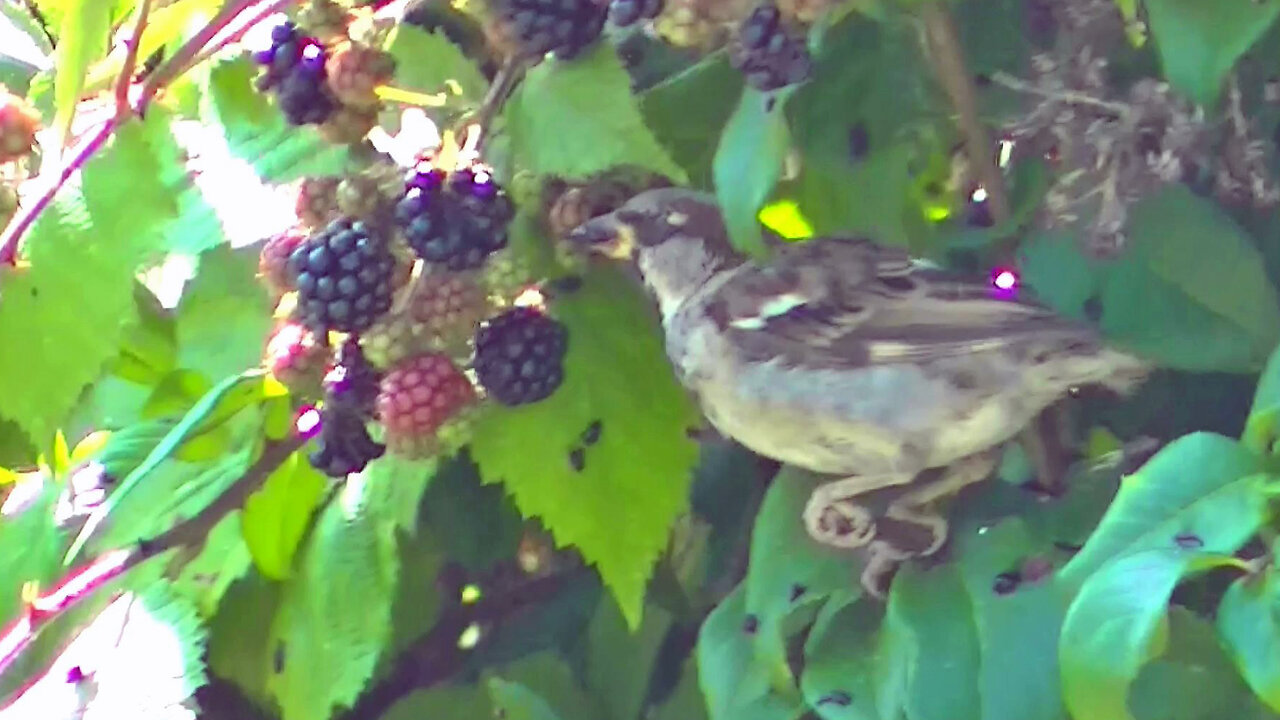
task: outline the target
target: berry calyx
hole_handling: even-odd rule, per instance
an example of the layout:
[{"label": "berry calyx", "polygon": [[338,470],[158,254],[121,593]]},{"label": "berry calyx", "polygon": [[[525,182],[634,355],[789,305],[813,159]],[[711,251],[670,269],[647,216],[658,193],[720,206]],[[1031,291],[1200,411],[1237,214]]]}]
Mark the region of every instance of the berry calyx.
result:
[{"label": "berry calyx", "polygon": [[491,318],[476,333],[474,366],[480,383],[489,395],[502,404],[512,406],[540,401],[550,396],[564,380],[563,360],[567,347],[567,329],[559,322],[532,307],[517,307]]},{"label": "berry calyx", "polygon": [[383,378],[377,401],[377,413],[385,428],[388,446],[395,454],[415,456],[434,451],[438,433],[447,422],[456,418],[462,410],[476,401],[475,391],[469,379],[447,356],[428,352],[405,359],[389,370]]},{"label": "berry calyx", "polygon": [[289,266],[299,293],[294,316],[323,340],[331,330],[358,333],[368,328],[391,308],[394,289],[396,259],[382,235],[360,221],[344,218],[337,220],[299,245],[290,255]]},{"label": "berry calyx", "polygon": [[395,209],[396,222],[404,231],[408,244],[423,261],[454,271],[472,270],[481,267],[489,255],[507,245],[507,228],[514,215],[514,206],[504,191],[487,170],[478,167],[462,169],[448,175],[435,167],[413,173],[406,184],[405,193]]}]

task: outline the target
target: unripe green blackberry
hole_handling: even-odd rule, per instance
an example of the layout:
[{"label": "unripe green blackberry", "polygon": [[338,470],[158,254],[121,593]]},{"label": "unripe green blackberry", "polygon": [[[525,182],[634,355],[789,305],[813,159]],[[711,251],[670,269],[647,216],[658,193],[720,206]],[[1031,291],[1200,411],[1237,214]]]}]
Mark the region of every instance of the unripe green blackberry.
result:
[{"label": "unripe green blackberry", "polygon": [[336,192],[341,180],[337,177],[327,176],[306,177],[301,182],[296,200],[295,211],[302,224],[309,229],[316,230],[323,228],[340,216],[337,201]]},{"label": "unripe green blackberry", "polygon": [[567,330],[561,323],[531,307],[515,307],[487,321],[476,334],[474,366],[480,383],[490,397],[505,405],[513,406],[540,401],[551,395],[563,381],[563,360],[567,347]]},{"label": "unripe green blackberry", "polygon": [[391,308],[394,289],[395,259],[384,238],[362,222],[343,217],[300,244],[290,256],[289,265],[299,294],[294,316],[323,340],[331,330],[357,334],[368,328]]}]

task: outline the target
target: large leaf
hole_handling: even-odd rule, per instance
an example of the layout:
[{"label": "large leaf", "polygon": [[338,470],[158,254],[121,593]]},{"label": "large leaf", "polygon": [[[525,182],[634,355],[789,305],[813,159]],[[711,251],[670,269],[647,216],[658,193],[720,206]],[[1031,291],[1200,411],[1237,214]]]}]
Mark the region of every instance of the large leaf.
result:
[{"label": "large leaf", "polygon": [[1173,547],[1137,551],[1120,557],[1086,580],[1067,613],[1059,646],[1064,700],[1073,717],[1124,720],[1132,719],[1128,706],[1129,687],[1153,653],[1153,648],[1167,629],[1166,615],[1170,596],[1177,584],[1188,574],[1240,562],[1230,556]]},{"label": "large leaf", "polygon": [[[542,518],[559,543],[576,545],[587,560],[597,566],[632,628],[639,625],[646,584],[658,556],[666,546],[671,524],[688,505],[688,492],[698,448],[685,433],[696,421],[696,410],[672,375],[648,301],[621,275],[610,269],[598,269],[587,273],[580,289],[556,302],[556,313],[569,330],[563,385],[547,400],[515,408],[495,408],[476,422],[472,452],[486,482],[503,481],[523,514]],[[577,470],[569,455],[581,446],[582,433],[596,421],[603,427],[599,442],[583,449],[583,469]]]},{"label": "large leaf", "polygon": [[790,720],[799,716],[803,709],[803,702],[791,693],[781,693],[772,686],[771,678],[776,672],[756,655],[752,629],[757,624],[745,610],[746,588],[742,584],[712,611],[700,629],[696,652],[700,682],[707,705],[710,720]]},{"label": "large leaf", "polygon": [[246,500],[241,519],[243,537],[256,566],[263,575],[271,579],[282,580],[291,574],[294,556],[314,511],[321,501],[328,484],[326,478],[315,469],[302,453],[294,452],[270,475],[263,486]]},{"label": "large leaf", "polygon": [[1261,459],[1229,438],[1209,433],[1193,433],[1168,444],[1136,472],[1124,479],[1114,500],[1091,538],[1060,574],[1061,580],[1074,586],[1115,560],[1136,552],[1194,546],[1207,552],[1234,553],[1257,529],[1267,515],[1267,499],[1263,489],[1268,476],[1262,473]]},{"label": "large leaf", "polygon": [[399,22],[388,37],[386,50],[396,61],[395,84],[397,88],[424,93],[440,93],[455,82],[464,99],[477,102],[483,98],[488,84],[473,62],[441,32],[428,32],[412,25]]},{"label": "large leaf", "polygon": [[884,608],[874,601],[867,599],[852,603],[834,600],[826,604],[813,625],[804,647],[805,664],[800,684],[807,704],[822,720],[879,720],[877,677],[877,664],[883,660],[876,645],[882,637],[877,632]]},{"label": "large leaf", "polygon": [[657,139],[669,152],[673,160],[683,168],[695,186],[709,190],[713,188],[712,165],[720,133],[736,107],[742,92],[743,82],[741,74],[733,69],[724,54],[713,54],[699,63],[651,88],[640,97],[640,106],[648,125]]},{"label": "large leaf", "polygon": [[660,607],[650,606],[646,608],[643,623],[637,632],[632,633],[616,604],[610,596],[601,599],[588,630],[588,645],[586,679],[587,687],[605,706],[609,716],[614,720],[633,720],[641,715],[651,678],[651,671],[674,617]]},{"label": "large leaf", "polygon": [[224,517],[209,533],[198,555],[184,566],[174,582],[175,591],[192,601],[205,619],[211,619],[215,616],[222,599],[233,583],[243,577],[252,567],[252,559],[243,539],[241,529],[241,511],[237,510]]},{"label": "large leaf", "polygon": [[68,133],[84,84],[85,74],[90,64],[104,53],[108,39],[112,9],[111,3],[100,0],[72,0],[65,9],[57,32],[59,40],[55,55],[55,93],[56,111],[55,128],[62,134]]},{"label": "large leaf", "polygon": [[571,63],[544,62],[530,70],[520,88],[508,103],[506,118],[510,129],[514,154],[528,171],[574,179],[582,179],[617,166],[629,165],[654,171],[681,182],[686,180],[684,171],[670,159],[647,128],[631,91],[629,78],[609,43],[603,43]]},{"label": "large leaf", "polygon": [[1198,103],[1213,106],[1219,97],[1222,80],[1235,63],[1270,27],[1280,13],[1280,5],[1273,3],[1240,2],[1206,3],[1199,0],[1147,0],[1144,4],[1152,32],[1160,52],[1165,75],[1172,85]]},{"label": "large leaf", "polygon": [[1272,353],[1259,378],[1242,437],[1242,442],[1255,452],[1262,454],[1271,453],[1276,442],[1280,437],[1280,345]]},{"label": "large leaf", "polygon": [[1259,698],[1274,710],[1280,713],[1280,584],[1274,566],[1259,576],[1240,578],[1229,587],[1217,611],[1217,627],[1241,674]]},{"label": "large leaf", "polygon": [[772,192],[781,174],[790,143],[790,138],[781,98],[747,87],[742,93],[737,108],[725,127],[718,144],[712,170],[716,194],[733,246],[743,252],[760,257],[766,250],[757,214]]},{"label": "large leaf", "polygon": [[12,493],[36,492],[34,500],[19,512],[10,508],[17,506],[16,502],[6,508],[7,515],[0,515],[0,627],[3,627],[16,617],[22,595],[21,588],[26,582],[34,582],[43,587],[56,578],[61,569],[60,555],[65,538],[55,523],[54,510],[62,489],[61,485],[37,475],[23,481],[34,485],[20,484]]},{"label": "large leaf", "polygon": [[272,627],[272,653],[283,660],[267,684],[281,709],[283,720],[310,720],[328,717],[335,706],[350,706],[366,686],[390,637],[392,604],[399,570],[387,524],[370,511],[364,477],[352,476],[318,517],[295,575],[285,587],[282,602]]},{"label": "large leaf", "polygon": [[265,289],[256,278],[258,257],[255,249],[234,250],[224,245],[201,254],[198,273],[188,286],[178,307],[176,329],[180,367],[197,370],[216,378],[239,372],[259,364],[263,345],[271,324],[271,305]]}]

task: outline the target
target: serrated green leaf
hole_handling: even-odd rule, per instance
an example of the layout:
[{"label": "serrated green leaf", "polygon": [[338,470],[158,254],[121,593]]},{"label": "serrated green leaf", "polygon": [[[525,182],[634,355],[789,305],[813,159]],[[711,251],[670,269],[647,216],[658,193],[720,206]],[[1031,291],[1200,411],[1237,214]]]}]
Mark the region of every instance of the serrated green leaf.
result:
[{"label": "serrated green leaf", "polygon": [[395,86],[400,89],[423,93],[439,93],[456,83],[464,100],[478,103],[484,96],[489,84],[474,63],[442,33],[428,32],[412,25],[399,22],[388,37],[386,51],[396,59]]},{"label": "serrated green leaf", "polygon": [[142,409],[143,418],[153,419],[182,414],[213,387],[213,382],[205,373],[193,370],[180,369],[169,373],[157,382]]},{"label": "serrated green leaf", "polygon": [[736,109],[726,125],[718,143],[712,169],[716,195],[733,246],[739,251],[762,258],[767,253],[757,215],[772,192],[781,174],[790,143],[790,135],[782,107],[783,99],[748,87],[744,89]]},{"label": "serrated green leaf", "polygon": [[[1108,268],[1101,295],[1103,332],[1168,367],[1191,371],[1256,372],[1280,340],[1280,301],[1265,272],[1263,260],[1244,231],[1229,216],[1182,185],[1174,183],[1138,202],[1131,210],[1130,245],[1127,254]],[[1205,246],[1212,237],[1212,252]]]},{"label": "serrated green leaf", "polygon": [[178,149],[170,133],[173,115],[162,106],[149,110],[144,120],[127,123],[119,128],[105,149],[86,164],[83,178],[85,202],[93,222],[95,233],[110,246],[131,253],[139,265],[157,259],[164,247],[163,228],[177,217],[178,206],[174,198],[174,188],[184,174],[180,161]]},{"label": "serrated green leaf", "polygon": [[232,584],[245,575],[252,567],[252,560],[241,533],[241,511],[237,510],[224,517],[209,533],[198,555],[183,566],[182,571],[174,581],[174,590],[194,603],[204,619],[211,619],[215,616],[222,599]]},{"label": "serrated green leaf", "polygon": [[1228,437],[1203,432],[1186,435],[1165,446],[1141,468],[1124,479],[1113,502],[1083,549],[1061,570],[1060,579],[1069,586],[1077,586],[1117,558],[1137,552],[1180,546],[1180,538],[1190,538],[1206,552],[1233,553],[1250,538],[1267,516],[1267,497],[1262,489],[1268,478],[1262,471],[1261,459]]},{"label": "serrated green leaf", "polygon": [[[439,540],[450,560],[471,571],[482,572],[500,561],[515,556],[523,530],[523,518],[501,486],[481,484],[478,468],[465,453],[447,462],[431,481],[421,502],[422,522]],[[403,477],[395,477],[397,485],[403,484]]]},{"label": "serrated green leaf", "polygon": [[[696,410],[673,376],[652,311],[643,295],[613,269],[602,268],[586,273],[581,288],[557,301],[555,313],[569,330],[563,385],[547,400],[516,408],[495,408],[476,421],[472,452],[486,482],[503,481],[523,514],[542,518],[560,545],[576,545],[588,561],[596,565],[633,628],[639,625],[646,584],[676,517],[685,510],[697,447],[685,433],[697,420]],[[569,459],[585,429],[598,420],[603,428],[601,440],[584,450],[584,469],[577,471]]]},{"label": "serrated green leaf", "polygon": [[128,328],[122,340],[119,355],[112,367],[112,372],[116,377],[144,385],[155,384],[176,368],[177,348],[172,314],[162,306],[154,294],[143,283],[135,282],[134,287],[134,297],[137,310],[137,322]]},{"label": "serrated green leaf", "polygon": [[720,133],[737,106],[743,85],[742,75],[731,67],[725,54],[717,53],[646,91],[639,99],[640,108],[656,139],[666,148],[673,160],[685,170],[694,186],[709,190],[713,188],[712,165]]},{"label": "serrated green leaf", "polygon": [[212,377],[222,377],[259,364],[265,339],[271,327],[271,303],[265,288],[256,278],[258,257],[254,248],[234,250],[224,244],[201,255],[198,273],[188,286],[177,311],[176,328],[180,367],[204,372]]},{"label": "serrated green leaf", "polygon": [[708,720],[705,702],[699,687],[697,663],[692,659],[688,659],[683,663],[684,667],[677,686],[665,700],[653,710],[652,720]]},{"label": "serrated green leaf", "polygon": [[1217,628],[1242,677],[1246,680],[1255,694],[1274,710],[1280,712],[1280,585],[1273,566],[1260,576],[1248,576],[1238,579],[1228,588],[1217,610]]},{"label": "serrated green leaf", "polygon": [[520,88],[507,105],[506,116],[515,155],[524,169],[539,175],[555,175],[570,179],[584,179],[596,173],[625,165],[651,170],[679,182],[687,181],[683,170],[671,160],[647,128],[630,90],[630,79],[609,43],[602,43],[571,63],[543,62],[529,71]]},{"label": "serrated green leaf", "polygon": [[210,624],[209,669],[220,678],[228,681],[261,707],[272,707],[273,715],[277,712],[268,685],[274,677],[277,645],[272,634],[272,626],[276,621],[285,588],[282,584],[266,580],[255,572],[250,563],[250,571],[227,590]]},{"label": "serrated green leaf", "polygon": [[674,618],[662,608],[651,605],[646,608],[642,625],[636,632],[631,631],[612,597],[601,598],[588,630],[587,644],[586,686],[605,705],[608,717],[614,720],[633,720],[640,717],[649,687],[653,665]]},{"label": "serrated green leaf", "polygon": [[804,650],[805,664],[800,683],[807,705],[823,720],[879,720],[881,716],[877,706],[876,667],[883,659],[876,647],[881,638],[880,629],[885,607],[871,598],[853,602],[834,600],[827,603],[819,614],[805,642]]},{"label": "serrated green leaf", "polygon": [[264,486],[247,498],[241,517],[242,536],[258,570],[266,577],[277,580],[287,579],[292,573],[294,556],[308,526],[313,513],[323,498],[328,482],[300,452],[294,452],[267,479]]},{"label": "serrated green leaf", "polygon": [[1073,717],[1132,720],[1128,705],[1129,687],[1151,655],[1152,643],[1159,637],[1160,627],[1167,621],[1169,598],[1178,583],[1188,574],[1241,562],[1230,556],[1173,547],[1141,550],[1121,556],[1087,579],[1067,611],[1059,646],[1063,698]]},{"label": "serrated green leaf", "polygon": [[370,511],[365,482],[359,475],[349,478],[333,500],[321,512],[310,535],[297,571],[287,584],[271,633],[274,653],[284,660],[267,685],[281,708],[283,720],[310,720],[329,717],[334,707],[349,707],[364,689],[390,639],[392,606],[399,570],[386,525]]},{"label": "serrated green leaf", "polygon": [[1147,0],[1144,4],[1150,28],[1161,56],[1165,76],[1174,87],[1201,105],[1213,106],[1219,98],[1222,80],[1236,62],[1271,26],[1280,13],[1280,7],[1275,4],[1246,2],[1206,3],[1196,0]]},{"label": "serrated green leaf", "polygon": [[327,175],[339,173],[345,167],[346,155],[342,147],[327,143],[314,129],[291,127],[285,120],[280,111],[271,104],[266,95],[256,92],[253,86],[254,67],[246,56],[235,60],[219,62],[210,71],[202,102],[201,115],[206,123],[222,130],[232,156],[250,163],[264,182],[287,183],[307,175]]},{"label": "serrated green leaf", "polygon": [[84,85],[85,75],[90,64],[105,53],[109,33],[112,8],[111,4],[100,0],[72,0],[67,5],[59,25],[58,36],[59,40],[55,55],[55,93],[57,112],[54,126],[62,136],[69,132],[71,122]]},{"label": "serrated green leaf", "polygon": [[412,533],[417,529],[422,496],[437,473],[437,458],[417,460],[400,457],[392,453],[387,453],[368,464],[363,474],[368,483],[371,508],[383,522],[389,522],[394,530]]},{"label": "serrated green leaf", "polygon": [[491,703],[484,689],[477,685],[448,686],[416,691],[402,698],[377,720],[477,720],[477,718],[492,717]]},{"label": "serrated green leaf", "polygon": [[4,627],[15,618],[21,601],[23,583],[34,582],[44,587],[56,578],[61,569],[59,556],[65,540],[64,533],[56,526],[54,512],[62,487],[58,484],[36,475],[26,477],[14,492],[27,492],[33,488],[25,483],[36,483],[39,489],[33,502],[19,513],[0,516],[0,627]]}]

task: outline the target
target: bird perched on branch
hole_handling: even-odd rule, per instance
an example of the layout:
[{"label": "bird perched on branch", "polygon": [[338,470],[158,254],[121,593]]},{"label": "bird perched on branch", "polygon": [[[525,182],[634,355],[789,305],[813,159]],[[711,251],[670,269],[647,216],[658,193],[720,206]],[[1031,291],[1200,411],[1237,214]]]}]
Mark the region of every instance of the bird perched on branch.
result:
[{"label": "bird perched on branch", "polygon": [[815,489],[802,516],[808,533],[820,543],[843,548],[864,548],[868,558],[861,582],[870,593],[883,598],[888,577],[904,559],[935,553],[947,539],[947,524],[933,502],[988,476],[996,463],[996,449],[1077,385],[1099,385],[1124,395],[1148,374],[1148,362],[1103,344],[1096,330],[1027,300],[996,292],[988,280],[959,276],[912,260],[905,251],[854,238],[823,238],[781,246],[765,264],[749,260],[733,250],[714,197],[687,189],[667,188],[642,192],[615,211],[592,219],[570,233],[569,241],[596,254],[633,261],[660,309],[669,358],[681,383],[694,394],[711,426],[755,452],[810,471],[839,477]]}]

